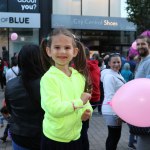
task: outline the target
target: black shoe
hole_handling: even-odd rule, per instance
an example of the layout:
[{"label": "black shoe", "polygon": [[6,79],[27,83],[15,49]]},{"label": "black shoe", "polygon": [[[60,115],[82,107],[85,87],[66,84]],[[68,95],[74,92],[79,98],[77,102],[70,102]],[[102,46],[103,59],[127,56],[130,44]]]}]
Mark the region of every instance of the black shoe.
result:
[{"label": "black shoe", "polygon": [[130,150],[136,150],[136,148],[133,144],[129,144],[128,147]]},{"label": "black shoe", "polygon": [[97,112],[101,115],[102,115],[102,112],[101,111]]},{"label": "black shoe", "polygon": [[137,141],[138,140],[134,139],[134,143],[137,143]]}]

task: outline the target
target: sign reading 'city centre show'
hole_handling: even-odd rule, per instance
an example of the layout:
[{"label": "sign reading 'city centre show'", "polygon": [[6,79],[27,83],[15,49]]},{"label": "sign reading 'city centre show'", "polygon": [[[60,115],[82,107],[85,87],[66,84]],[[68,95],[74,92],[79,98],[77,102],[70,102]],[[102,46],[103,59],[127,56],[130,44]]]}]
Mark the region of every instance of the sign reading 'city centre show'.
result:
[{"label": "sign reading 'city centre show'", "polygon": [[11,11],[14,12],[29,12],[27,13],[35,12],[35,13],[39,12],[39,0],[9,0],[8,3],[8,11],[11,12]]},{"label": "sign reading 'city centre show'", "polygon": [[113,17],[109,17],[91,16],[87,16],[69,15],[52,15],[52,28],[65,27],[65,28],[78,29],[83,29],[106,30],[110,30],[127,31],[136,31],[136,26],[132,23],[127,21],[127,19],[123,18]]}]

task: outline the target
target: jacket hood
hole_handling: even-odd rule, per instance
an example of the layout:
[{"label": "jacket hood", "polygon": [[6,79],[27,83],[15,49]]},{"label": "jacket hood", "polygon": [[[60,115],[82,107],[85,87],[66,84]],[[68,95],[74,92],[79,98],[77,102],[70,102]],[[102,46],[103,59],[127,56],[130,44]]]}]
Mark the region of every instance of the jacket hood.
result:
[{"label": "jacket hood", "polygon": [[107,74],[108,74],[112,71],[109,69],[105,69],[101,71],[101,80],[103,83],[104,78],[106,75]]},{"label": "jacket hood", "polygon": [[97,69],[98,63],[98,61],[96,60],[87,60],[87,65],[89,70],[91,71]]},{"label": "jacket hood", "polygon": [[[68,77],[66,74],[59,69],[54,66],[51,66],[49,70],[50,74],[57,74],[57,76],[64,77]],[[71,77],[73,74],[77,74],[78,72],[78,71],[71,67],[70,68],[72,72]]]},{"label": "jacket hood", "polygon": [[101,75],[101,79],[102,83],[103,81],[107,74],[108,75],[112,75],[120,79],[125,82],[126,82],[122,76],[120,75],[122,74],[116,73],[118,72],[111,70],[113,69],[104,69],[105,70],[102,70]]}]

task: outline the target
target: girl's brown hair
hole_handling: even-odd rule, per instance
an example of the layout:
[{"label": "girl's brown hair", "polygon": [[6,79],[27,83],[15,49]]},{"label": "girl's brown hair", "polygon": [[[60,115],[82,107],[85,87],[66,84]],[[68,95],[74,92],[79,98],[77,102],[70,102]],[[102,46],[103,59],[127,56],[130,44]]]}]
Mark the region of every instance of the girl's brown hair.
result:
[{"label": "girl's brown hair", "polygon": [[87,67],[86,61],[85,48],[84,46],[80,41],[73,33],[72,35],[72,32],[64,28],[58,28],[53,30],[50,36],[41,42],[41,49],[42,63],[45,70],[46,72],[50,67],[50,66],[54,65],[54,61],[47,55],[46,50],[46,46],[51,47],[51,42],[52,44],[53,37],[61,34],[72,38],[73,43],[73,47],[78,48],[79,50],[77,56],[73,58],[72,62],[70,62],[74,64],[74,68],[85,77],[86,80],[85,89],[86,92],[90,91],[90,81],[88,72]]},{"label": "girl's brown hair", "polygon": [[49,69],[51,65],[50,61],[50,57],[47,55],[46,50],[47,45],[49,38],[47,37],[48,38],[43,38],[40,44],[41,57],[43,68],[45,72],[49,70],[47,69]]}]

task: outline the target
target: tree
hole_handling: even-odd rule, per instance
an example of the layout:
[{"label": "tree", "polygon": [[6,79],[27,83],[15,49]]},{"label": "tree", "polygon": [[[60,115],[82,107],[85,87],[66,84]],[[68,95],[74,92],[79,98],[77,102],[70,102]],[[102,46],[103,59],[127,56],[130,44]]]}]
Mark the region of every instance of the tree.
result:
[{"label": "tree", "polygon": [[128,0],[126,1],[127,5],[126,9],[128,14],[128,21],[133,22],[136,26],[137,24],[137,33],[140,34],[144,31],[147,30],[149,30],[150,28],[150,0]]}]

